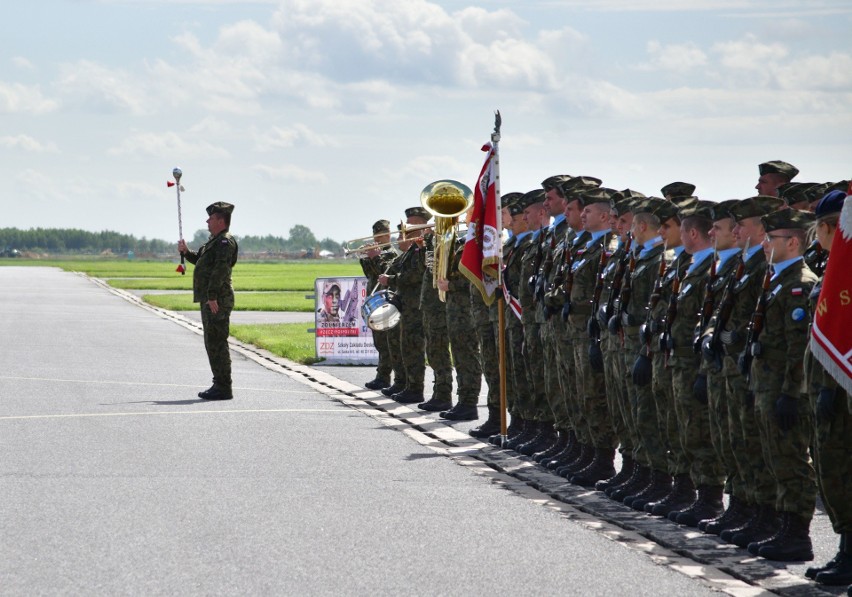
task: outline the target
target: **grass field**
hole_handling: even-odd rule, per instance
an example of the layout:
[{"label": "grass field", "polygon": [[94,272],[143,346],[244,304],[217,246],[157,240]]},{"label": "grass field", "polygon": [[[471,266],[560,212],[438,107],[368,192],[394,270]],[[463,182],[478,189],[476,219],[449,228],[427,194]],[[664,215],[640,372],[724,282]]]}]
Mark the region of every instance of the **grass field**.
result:
[{"label": "grass field", "polygon": [[[362,272],[358,261],[328,260],[306,260],[285,262],[239,262],[233,271],[233,283],[236,294],[236,310],[257,311],[292,311],[311,312],[315,306],[313,300],[303,298],[314,291],[314,280],[318,277],[361,276]],[[68,271],[83,272],[90,276],[105,279],[113,287],[131,290],[166,290],[187,291],[192,289],[192,265],[187,263],[187,274],[182,276],[174,271],[178,262],[135,261],[91,258],[90,259],[56,260],[2,259],[0,265],[58,267]],[[231,334],[243,342],[253,344],[285,358],[305,364],[317,363],[314,335],[306,331],[309,325],[302,323],[291,324],[231,325]],[[159,307],[177,311],[198,309],[189,293],[145,295],[144,300]]]},{"label": "grass field", "polygon": [[[235,292],[235,311],[266,311],[313,312],[315,303],[313,299],[305,299],[306,291],[283,292]],[[157,307],[177,311],[194,311],[198,309],[198,305],[192,302],[192,296],[189,292],[180,294],[159,294],[143,295],[143,300]]]}]

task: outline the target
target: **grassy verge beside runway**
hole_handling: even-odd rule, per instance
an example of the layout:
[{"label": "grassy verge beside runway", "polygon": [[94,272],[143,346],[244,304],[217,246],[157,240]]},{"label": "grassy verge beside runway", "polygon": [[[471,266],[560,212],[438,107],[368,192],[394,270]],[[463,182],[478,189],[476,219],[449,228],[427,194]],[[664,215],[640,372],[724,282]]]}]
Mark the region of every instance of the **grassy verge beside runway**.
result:
[{"label": "grassy verge beside runway", "polygon": [[231,335],[243,342],[257,346],[284,358],[307,365],[315,363],[321,360],[316,358],[315,339],[314,334],[306,332],[310,324],[304,323],[291,323],[287,324],[265,324],[259,325],[231,324],[230,331]]},{"label": "grassy verge beside runway", "polygon": [[[283,292],[235,292],[235,311],[259,311],[274,312],[278,311],[295,312],[314,312],[314,300],[305,298],[307,291],[285,291]],[[192,294],[188,293],[180,294],[161,294],[145,295],[141,298],[146,302],[158,307],[175,311],[194,311],[198,310],[198,304],[192,302]]]}]

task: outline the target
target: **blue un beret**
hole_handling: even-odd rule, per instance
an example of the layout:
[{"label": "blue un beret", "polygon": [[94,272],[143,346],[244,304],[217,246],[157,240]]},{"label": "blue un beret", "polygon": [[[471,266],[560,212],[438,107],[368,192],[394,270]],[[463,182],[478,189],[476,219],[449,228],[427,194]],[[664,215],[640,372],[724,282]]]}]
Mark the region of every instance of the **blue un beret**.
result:
[{"label": "blue un beret", "polygon": [[846,196],[845,192],[838,190],[833,190],[826,194],[818,203],[815,210],[815,214],[817,218],[823,217],[835,213],[839,213],[842,209]]}]

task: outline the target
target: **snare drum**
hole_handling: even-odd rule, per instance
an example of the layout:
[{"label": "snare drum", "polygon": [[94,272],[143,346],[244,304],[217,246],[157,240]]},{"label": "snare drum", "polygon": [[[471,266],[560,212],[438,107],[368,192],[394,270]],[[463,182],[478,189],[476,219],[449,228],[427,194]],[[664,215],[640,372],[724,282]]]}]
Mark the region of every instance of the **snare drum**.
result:
[{"label": "snare drum", "polygon": [[361,311],[363,319],[367,324],[370,329],[377,331],[386,331],[396,326],[400,320],[400,313],[396,306],[390,302],[394,295],[393,291],[387,290],[381,290],[367,297]]}]

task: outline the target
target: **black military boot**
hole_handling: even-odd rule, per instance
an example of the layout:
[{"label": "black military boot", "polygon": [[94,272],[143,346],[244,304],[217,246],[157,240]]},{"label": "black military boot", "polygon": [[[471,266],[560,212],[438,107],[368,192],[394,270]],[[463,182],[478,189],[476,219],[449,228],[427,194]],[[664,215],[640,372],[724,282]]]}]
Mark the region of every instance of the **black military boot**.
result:
[{"label": "black military boot", "polygon": [[569,463],[555,470],[557,475],[561,476],[568,479],[575,474],[590,464],[594,458],[594,450],[591,445],[581,443],[578,457]]},{"label": "black military boot", "polygon": [[556,434],[555,439],[551,444],[544,449],[531,455],[533,460],[539,463],[547,462],[555,455],[563,450],[567,446],[568,440],[568,433],[565,431],[556,430],[555,433]]},{"label": "black military boot", "polygon": [[622,502],[627,497],[636,495],[650,483],[650,476],[651,470],[649,467],[639,464],[636,468],[633,474],[628,481],[612,488],[607,492],[609,497],[616,501]]},{"label": "black military boot", "polygon": [[769,506],[760,506],[755,516],[750,519],[742,528],[723,531],[719,536],[725,541],[746,549],[749,544],[767,539],[773,537],[779,531],[781,524],[778,514],[774,508]]},{"label": "black military boot", "polygon": [[459,403],[448,410],[440,412],[439,417],[446,420],[465,421],[476,420],[479,418],[478,413],[478,408],[476,404],[463,404]]},{"label": "black military boot", "polygon": [[713,519],[704,520],[699,522],[698,528],[705,533],[719,535],[724,530],[741,526],[747,522],[755,512],[755,508],[735,496],[732,495],[729,501],[729,505],[722,515]]},{"label": "black military boot", "polygon": [[539,428],[539,431],[533,439],[528,442],[517,447],[516,451],[527,456],[531,456],[536,453],[549,447],[556,440],[556,431],[551,423],[542,423]]},{"label": "black military boot", "polygon": [[503,446],[504,448],[514,450],[519,446],[524,444],[533,439],[537,434],[540,427],[540,423],[532,420],[525,420],[523,429],[516,435],[507,439]]},{"label": "black military boot", "polygon": [[418,404],[418,409],[430,412],[438,412],[448,410],[452,407],[452,399],[448,396],[433,396],[431,399],[425,402]]},{"label": "black military boot", "polygon": [[[809,533],[809,529],[811,520],[789,512],[783,512],[782,517],[784,521],[781,531],[774,537],[760,546],[757,555],[766,559],[776,561],[811,561],[814,557],[812,543]],[[820,575],[826,573],[821,573],[816,576],[819,582]],[[748,552],[752,552],[750,543]]]},{"label": "black military boot", "polygon": [[598,481],[612,477],[615,473],[614,464],[615,448],[596,448],[594,451],[594,457],[591,463],[586,467],[578,472],[570,478],[570,482],[583,487],[593,487]]},{"label": "black military boot", "polygon": [[550,459],[545,464],[546,468],[550,470],[556,470],[569,464],[575,460],[580,455],[581,446],[573,430],[567,432],[568,436],[565,448]]},{"label": "black military boot", "polygon": [[391,386],[381,389],[381,393],[388,397],[394,396],[393,395],[401,392],[405,389],[405,385],[394,382]]},{"label": "black military boot", "polygon": [[624,454],[622,456],[622,466],[618,473],[612,477],[598,481],[595,485],[595,489],[604,492],[611,487],[618,485],[630,478],[634,470],[637,465],[630,455]]},{"label": "black military boot", "polygon": [[499,408],[488,407],[488,417],[482,425],[473,428],[468,431],[469,435],[472,437],[480,439],[484,439],[500,433],[501,429],[501,420]]},{"label": "black military boot", "polygon": [[818,573],[826,571],[835,567],[838,561],[845,552],[847,539],[847,534],[841,534],[839,537],[839,546],[838,553],[830,560],[822,566],[810,567],[805,571],[804,575],[811,580],[815,580]]},{"label": "black military boot", "polygon": [[380,390],[388,387],[391,385],[389,381],[385,379],[377,378],[374,379],[365,383],[364,385],[367,389],[376,390]]},{"label": "black military boot", "polygon": [[694,500],[695,490],[693,483],[689,474],[674,475],[674,479],[671,492],[666,496],[657,502],[649,502],[645,507],[645,511],[655,516],[667,517],[669,513],[676,509],[681,509],[680,504],[687,504]]},{"label": "black military boot", "polygon": [[215,384],[207,391],[199,394],[199,396],[206,400],[229,400],[233,399],[232,390],[230,386],[224,386]]},{"label": "black military boot", "polygon": [[817,582],[827,585],[837,586],[852,583],[852,534],[845,533],[841,535],[841,550],[836,557],[836,564],[830,568],[819,572],[816,576]]},{"label": "black military boot", "polygon": [[422,390],[415,390],[405,389],[400,392],[394,394],[390,397],[395,401],[401,404],[418,404],[424,402],[424,398]]},{"label": "black military boot", "polygon": [[198,393],[198,397],[204,399],[206,399],[208,395],[209,395],[215,390],[216,386],[215,382],[211,387]]},{"label": "black military boot", "polygon": [[513,417],[507,428],[507,432],[505,438],[500,435],[498,430],[497,434],[490,436],[487,442],[499,447],[504,447],[505,443],[514,438],[519,434],[523,432],[529,423],[528,421],[519,416],[517,417]]},{"label": "black military boot", "polygon": [[[651,480],[648,486],[628,504],[632,509],[643,512],[646,504],[660,500],[667,496],[671,490],[672,486],[672,477],[667,472],[654,469],[651,473]],[[627,504],[626,498],[623,503]]]},{"label": "black military boot", "polygon": [[675,521],[679,524],[696,528],[700,520],[714,518],[721,515],[724,509],[722,498],[723,490],[723,486],[709,486],[705,485],[698,487],[696,501],[687,509],[680,512]]}]

